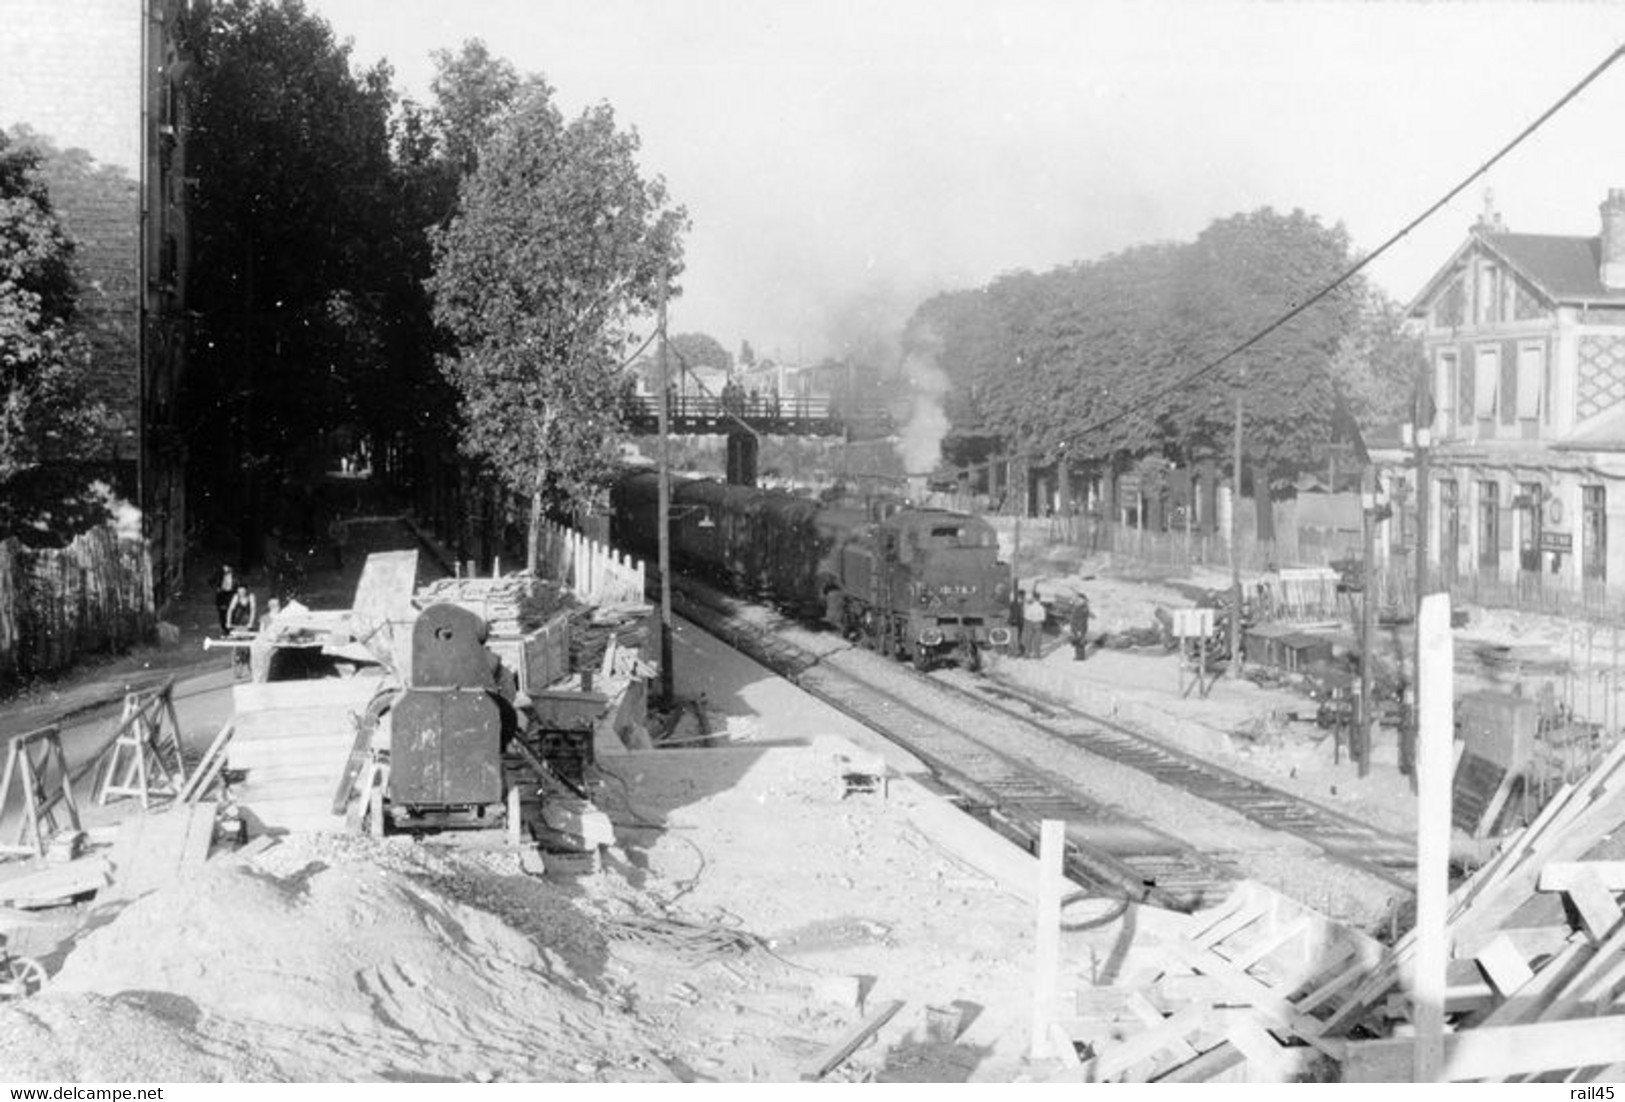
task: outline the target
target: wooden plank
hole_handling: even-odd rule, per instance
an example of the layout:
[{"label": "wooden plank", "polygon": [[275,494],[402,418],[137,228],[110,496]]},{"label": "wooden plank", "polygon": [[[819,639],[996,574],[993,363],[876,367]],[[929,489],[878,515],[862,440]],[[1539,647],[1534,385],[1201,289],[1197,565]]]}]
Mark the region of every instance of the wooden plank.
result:
[{"label": "wooden plank", "polygon": [[904,1005],[904,1000],[892,1000],[884,1003],[867,1017],[830,1045],[804,1067],[800,1075],[801,1081],[816,1081],[821,1079],[846,1059],[899,1012]]},{"label": "wooden plank", "polygon": [[1610,892],[1625,892],[1625,861],[1581,861],[1547,863],[1540,871],[1539,890],[1563,892],[1574,878],[1581,877],[1595,880]]},{"label": "wooden plank", "polygon": [[[1417,1032],[1414,1075],[1417,1082],[1435,1082],[1440,1074],[1449,936],[1447,921],[1452,788],[1449,764],[1454,730],[1453,651],[1449,594],[1428,594],[1421,599],[1417,622],[1417,778],[1419,795],[1417,825],[1417,950],[1413,1011]],[[1494,822],[1507,789],[1504,781],[1486,814],[1481,829]]]},{"label": "wooden plank", "polygon": [[1246,1057],[1236,1046],[1227,1041],[1150,1080],[1155,1083],[1190,1083],[1207,1082],[1219,1075],[1246,1062]]},{"label": "wooden plank", "polygon": [[[963,862],[995,879],[999,884],[1027,902],[1036,902],[1038,886],[1038,859],[1005,839],[945,800],[927,800],[909,810],[910,822],[929,840]],[[1068,879],[1065,889],[1068,895],[1085,892],[1082,887]],[[673,750],[665,753],[690,755],[693,751]],[[707,751],[712,754],[726,751]]]},{"label": "wooden plank", "polygon": [[1579,914],[1584,932],[1595,942],[1601,942],[1619,923],[1623,916],[1611,890],[1607,888],[1596,874],[1582,868],[1568,875],[1564,891]]},{"label": "wooden plank", "polygon": [[[1564,1068],[1610,1064],[1625,1059],[1625,1014],[1597,1018],[1499,1027],[1481,1027],[1442,1036],[1442,1078],[1451,1082],[1500,1078]],[[1412,1037],[1349,1043],[1344,1065],[1344,1082],[1411,1082],[1415,1042]]]},{"label": "wooden plank", "polygon": [[225,759],[224,751],[231,739],[235,728],[233,720],[228,718],[197,765],[194,771],[182,787],[180,798],[183,802],[194,803],[207,792],[224,765]]},{"label": "wooden plank", "polygon": [[1058,1006],[1060,916],[1064,879],[1062,870],[1065,845],[1065,822],[1045,818],[1040,825],[1039,863],[1035,920],[1034,980],[1031,1033],[1031,1056],[1040,1059],[1047,1055],[1050,1047],[1050,1025],[1056,1017]]},{"label": "wooden plank", "polygon": [[178,867],[180,871],[202,865],[207,859],[213,844],[218,806],[216,802],[210,801],[174,809],[174,813],[187,815],[188,827],[178,859]]},{"label": "wooden plank", "polygon": [[1249,947],[1245,951],[1230,957],[1232,963],[1243,970],[1249,969],[1260,961],[1313,928],[1315,921],[1315,916],[1304,914],[1285,924],[1278,930]]},{"label": "wooden plank", "polygon": [[1509,998],[1535,975],[1522,954],[1518,951],[1509,938],[1503,935],[1496,938],[1475,957],[1475,961],[1497,993],[1503,998]]},{"label": "wooden plank", "polygon": [[1580,1011],[1591,1004],[1610,984],[1610,978],[1619,974],[1621,961],[1625,959],[1625,924],[1622,924],[1590,954],[1589,958],[1561,988],[1549,1012],[1549,1017],[1562,1018]]},{"label": "wooden plank", "polygon": [[1289,1078],[1291,1065],[1278,1041],[1252,1017],[1243,1017],[1231,1023],[1224,1040],[1234,1046],[1246,1057],[1249,1067],[1248,1081],[1284,1082]]},{"label": "wooden plank", "polygon": [[1166,1019],[1159,1025],[1136,1034],[1098,1054],[1093,1062],[1096,1079],[1102,1082],[1110,1081],[1142,1061],[1174,1046],[1186,1047],[1186,1038],[1205,1024],[1209,1008],[1193,1005]]},{"label": "wooden plank", "polygon": [[1083,1065],[1071,1037],[1061,1023],[1052,1020],[1049,1024],[1049,1043],[1053,1056],[1061,1062],[1065,1067],[1078,1068]]},{"label": "wooden plank", "polygon": [[1198,971],[1226,980],[1241,994],[1251,995],[1255,1010],[1268,1018],[1276,1025],[1294,1034],[1334,1058],[1341,1056],[1343,1042],[1322,1036],[1324,1028],[1321,1022],[1299,1012],[1296,1007],[1265,982],[1237,968],[1211,950],[1182,939],[1172,939],[1167,943],[1170,953]]},{"label": "wooden plank", "polygon": [[27,908],[53,904],[85,893],[104,889],[111,881],[107,858],[88,856],[65,865],[51,866],[38,872],[0,881],[0,901],[21,908]]},{"label": "wooden plank", "polygon": [[1594,955],[1594,948],[1583,941],[1578,940],[1568,944],[1548,961],[1508,998],[1485,1015],[1466,1024],[1476,1027],[1492,1027],[1527,1023],[1541,1014],[1556,996]]},{"label": "wooden plank", "polygon": [[[1139,991],[1130,991],[1127,1004],[1131,1014],[1144,1025],[1154,1028],[1161,1025],[1166,1019],[1165,1015],[1155,1007]],[[1190,1059],[1197,1055],[1197,1049],[1184,1040],[1180,1039],[1170,1043],[1167,1050],[1182,1062]]]}]

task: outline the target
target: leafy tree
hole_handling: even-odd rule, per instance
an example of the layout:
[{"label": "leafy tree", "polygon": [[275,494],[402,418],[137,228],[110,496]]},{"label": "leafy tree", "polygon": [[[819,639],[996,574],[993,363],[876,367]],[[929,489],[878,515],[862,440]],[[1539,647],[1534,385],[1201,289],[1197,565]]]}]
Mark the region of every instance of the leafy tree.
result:
[{"label": "leafy tree", "polygon": [[437,71],[430,87],[436,101],[430,112],[431,125],[440,145],[440,153],[462,176],[472,172],[478,163],[479,150],[494,136],[501,116],[510,109],[527,86],[550,92],[540,77],[522,77],[510,62],[493,56],[482,39],[466,40],[457,53],[438,49],[430,54]]},{"label": "leafy tree", "polygon": [[529,85],[479,153],[477,168],[461,184],[458,211],[447,226],[431,233],[436,258],[430,283],[435,317],[457,344],[441,365],[457,388],[465,424],[464,451],[485,460],[510,487],[529,496],[532,507],[528,559],[535,568],[540,519],[548,495],[579,503],[595,497],[614,457],[632,323],[652,311],[672,275],[680,270],[684,210],[670,207],[663,180],[643,180],[636,163],[637,134],[617,129],[611,108],[601,104],[566,122],[542,84]]},{"label": "leafy tree", "polygon": [[387,65],[356,75],[326,22],[308,12],[301,0],[216,0],[195,5],[185,18],[186,45],[194,61],[187,171],[197,180],[190,216],[193,252],[190,304],[196,312],[191,373],[183,384],[191,447],[189,478],[221,519],[236,519],[244,558],[256,557],[262,523],[283,521],[315,526],[307,488],[296,484],[313,473],[326,434],[365,418],[390,388],[386,386],[391,279],[408,229],[395,220],[401,210],[389,146],[390,75]]},{"label": "leafy tree", "polygon": [[104,511],[88,484],[84,464],[97,456],[100,439],[111,423],[107,412],[88,392],[86,346],[71,328],[77,309],[78,288],[73,269],[73,245],[52,209],[35,152],[14,148],[0,131],[0,537],[17,536],[33,543],[61,542]]},{"label": "leafy tree", "polygon": [[1403,307],[1373,287],[1364,297],[1357,326],[1340,348],[1332,371],[1352,413],[1362,427],[1368,430],[1412,419],[1414,388],[1425,361],[1420,337],[1406,331]]},{"label": "leafy tree", "polygon": [[733,367],[733,357],[715,338],[703,333],[684,333],[671,336],[668,341],[668,351],[674,358],[674,366],[681,365],[690,369],[704,367],[715,368],[731,375]]},{"label": "leafy tree", "polygon": [[[1243,453],[1254,473],[1255,499],[1266,502],[1274,479],[1318,463],[1317,448],[1333,436],[1334,368],[1341,346],[1358,324],[1365,287],[1356,279],[1339,288],[1212,371],[1166,395],[1161,407],[1169,423],[1178,425],[1187,447],[1219,455],[1233,438],[1235,389],[1242,386],[1245,415]],[[1341,226],[1329,228],[1299,209],[1285,216],[1267,208],[1215,222],[1186,251],[1179,281],[1180,376],[1217,361],[1345,272],[1351,263],[1348,235]],[[1260,539],[1273,538],[1269,508],[1258,509]]]}]

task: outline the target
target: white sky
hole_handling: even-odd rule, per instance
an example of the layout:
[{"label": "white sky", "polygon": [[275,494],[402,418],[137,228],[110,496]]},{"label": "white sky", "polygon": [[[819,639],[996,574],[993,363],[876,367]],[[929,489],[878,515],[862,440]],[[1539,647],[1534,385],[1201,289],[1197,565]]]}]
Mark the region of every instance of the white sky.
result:
[{"label": "white sky", "polygon": [[[1357,248],[1370,251],[1441,196],[1625,41],[1625,3],[1271,3],[1015,0],[307,0],[365,64],[387,56],[404,93],[427,101],[431,50],[478,37],[522,71],[545,74],[568,112],[603,99],[642,137],[644,170],[662,175],[693,218],[683,296],[672,305],[672,330],[708,332],[736,353],[742,337],[762,352],[799,360],[836,352],[877,326],[894,331],[924,297],[939,290],[982,285],[1004,270],[1049,268],[1157,240],[1190,240],[1214,219],[1268,205],[1346,224]],[[1625,60],[1620,61],[1488,176],[1497,207],[1513,231],[1592,234],[1608,187],[1625,185]],[[1484,200],[1482,180],[1371,267],[1373,280],[1406,301],[1461,242]]]}]

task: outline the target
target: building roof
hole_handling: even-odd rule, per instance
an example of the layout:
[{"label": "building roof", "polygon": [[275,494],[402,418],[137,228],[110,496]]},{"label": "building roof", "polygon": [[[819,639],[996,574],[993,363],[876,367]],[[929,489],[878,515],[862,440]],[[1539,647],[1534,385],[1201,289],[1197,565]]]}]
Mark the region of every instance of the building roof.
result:
[{"label": "building roof", "polygon": [[1461,259],[1476,247],[1480,247],[1503,262],[1522,277],[1553,304],[1625,304],[1625,288],[1609,289],[1602,284],[1600,276],[1600,237],[1495,232],[1475,227],[1464,244],[1436,272],[1409,305],[1408,312],[1414,314],[1428,306],[1441,286],[1456,270]]},{"label": "building roof", "polygon": [[1609,289],[1602,284],[1600,277],[1600,238],[1536,234],[1498,233],[1480,233],[1480,237],[1491,251],[1498,253],[1506,262],[1555,300],[1561,302],[1610,302],[1625,303],[1625,288]]}]

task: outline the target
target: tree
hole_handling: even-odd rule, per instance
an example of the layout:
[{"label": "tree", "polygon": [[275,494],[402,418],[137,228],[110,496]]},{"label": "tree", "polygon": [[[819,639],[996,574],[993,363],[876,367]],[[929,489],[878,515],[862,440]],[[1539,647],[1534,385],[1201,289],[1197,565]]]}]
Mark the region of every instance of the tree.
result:
[{"label": "tree", "polygon": [[297,0],[218,0],[192,7],[183,24],[187,48],[196,62],[187,145],[188,174],[197,180],[189,218],[193,249],[189,303],[196,312],[190,373],[181,385],[190,446],[188,479],[221,520],[236,520],[244,560],[255,560],[263,523],[315,525],[308,485],[284,497],[282,488],[313,476],[328,433],[352,424],[397,389],[385,386],[389,285],[397,266],[404,229],[396,220],[401,209],[389,148],[390,74],[386,66],[352,74],[348,46],[336,43],[330,27]]},{"label": "tree", "polygon": [[90,487],[84,464],[96,457],[101,439],[110,426],[108,413],[88,392],[86,344],[71,329],[77,307],[78,288],[73,269],[73,245],[54,213],[33,152],[14,148],[0,131],[0,538],[14,535],[34,543],[63,541],[104,511]]},{"label": "tree", "polygon": [[668,353],[673,359],[673,368],[689,370],[704,367],[714,368],[730,375],[733,369],[733,357],[715,338],[703,333],[683,333],[671,336],[668,341]]},{"label": "tree", "polygon": [[1180,376],[1203,369],[1229,354],[1230,360],[1165,396],[1164,415],[1181,428],[1191,448],[1218,455],[1234,438],[1234,395],[1242,388],[1245,419],[1242,447],[1253,476],[1260,539],[1274,538],[1268,504],[1273,481],[1320,462],[1318,448],[1333,437],[1334,369],[1343,342],[1357,329],[1365,289],[1358,279],[1346,283],[1242,351],[1230,353],[1345,272],[1352,262],[1348,237],[1342,226],[1328,228],[1300,209],[1286,215],[1265,208],[1212,223],[1184,255],[1175,316],[1179,327]]},{"label": "tree", "polygon": [[466,39],[459,51],[437,50],[430,54],[438,72],[430,86],[436,102],[429,115],[443,155],[464,176],[477,166],[480,149],[493,137],[500,119],[528,86],[550,95],[551,90],[539,76],[522,77],[510,62],[493,56],[482,39]]},{"label": "tree", "polygon": [[594,106],[566,123],[543,84],[528,85],[478,156],[478,166],[461,184],[457,213],[446,227],[431,233],[436,263],[429,283],[435,320],[451,334],[457,348],[441,364],[460,394],[465,453],[485,459],[508,486],[528,496],[532,506],[527,561],[536,568],[541,517],[548,496],[579,503],[596,498],[614,457],[632,323],[652,311],[680,266],[685,211],[670,206],[662,179],[644,180],[636,165],[637,134],[617,129],[609,105]]}]

